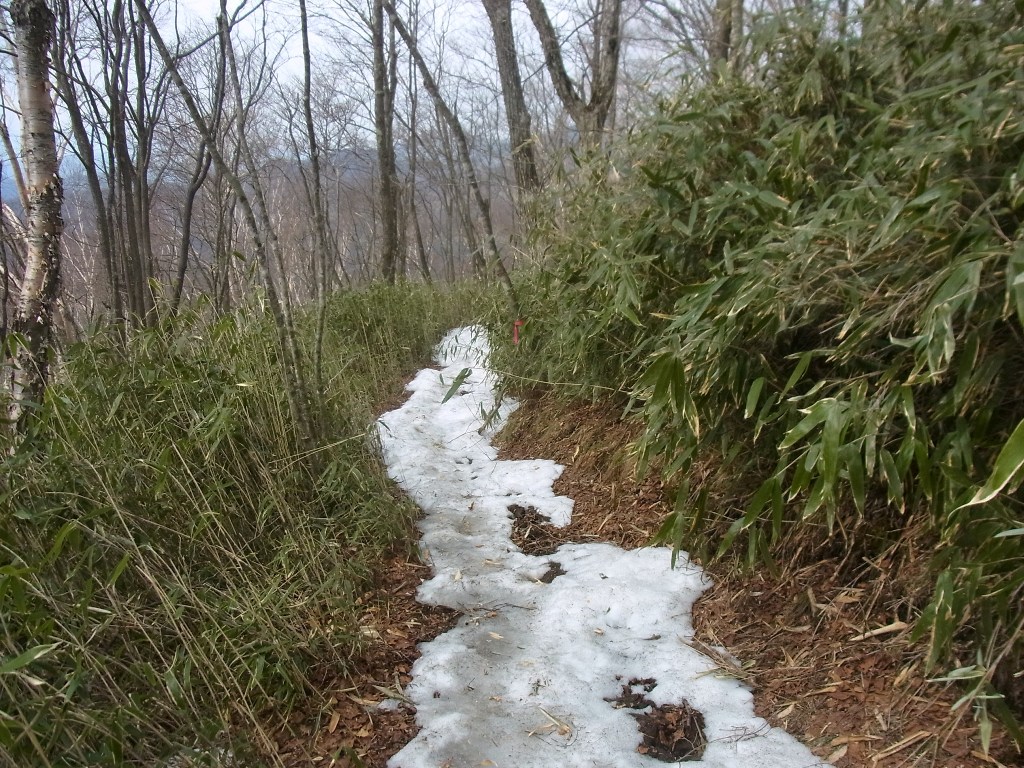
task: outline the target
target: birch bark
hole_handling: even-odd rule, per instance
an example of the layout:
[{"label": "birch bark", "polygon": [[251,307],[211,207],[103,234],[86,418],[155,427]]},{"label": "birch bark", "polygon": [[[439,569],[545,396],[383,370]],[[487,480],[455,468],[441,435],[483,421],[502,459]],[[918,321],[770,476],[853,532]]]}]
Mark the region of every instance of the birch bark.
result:
[{"label": "birch bark", "polygon": [[50,93],[48,52],[54,29],[55,16],[44,0],[14,0],[10,7],[18,58],[17,79],[21,116],[21,140],[24,157],[25,187],[27,202],[27,258],[21,293],[11,328],[14,336],[6,340],[5,357],[9,366],[11,400],[8,410],[9,422],[23,433],[43,401],[48,377],[53,338],[53,321],[60,281],[63,188],[59,173],[54,128],[54,109]]}]

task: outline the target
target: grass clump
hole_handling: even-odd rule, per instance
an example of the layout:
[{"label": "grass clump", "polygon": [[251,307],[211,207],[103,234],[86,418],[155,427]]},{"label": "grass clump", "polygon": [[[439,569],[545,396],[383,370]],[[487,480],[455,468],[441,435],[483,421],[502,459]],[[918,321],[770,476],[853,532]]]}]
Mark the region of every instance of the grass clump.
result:
[{"label": "grass clump", "polygon": [[379,408],[397,396],[409,372],[424,363],[444,329],[486,315],[492,299],[473,286],[443,291],[404,285],[336,296],[327,308],[325,386],[318,411],[322,442],[311,452],[299,453],[282,391],[271,321],[250,309],[210,321],[199,309],[118,343],[101,335],[70,349],[31,435],[3,461],[0,494],[0,766],[163,764],[189,756],[198,764],[215,764],[230,753],[243,764],[273,762],[270,729],[322,679],[342,673],[359,649],[357,597],[364,593],[383,554],[407,546],[413,507],[392,489],[373,445],[372,424]]},{"label": "grass clump", "polygon": [[[1024,461],[1024,336],[1024,69],[1024,30],[1011,3],[874,4],[857,27],[863,35],[837,40],[806,15],[773,17],[757,43],[751,72],[684,90],[621,150],[620,167],[631,169],[621,181],[606,181],[600,168],[567,191],[539,236],[550,255],[527,297],[525,343],[509,364],[518,376],[619,390],[647,425],[636,449],[641,466],[657,466],[677,490],[676,511],[661,533],[678,546],[710,541],[719,554],[742,541],[750,562],[770,561],[773,548],[796,535],[860,556],[885,551],[909,532],[935,541],[932,596],[917,608],[917,632],[929,641],[929,663],[937,670],[956,646],[963,655],[953,676],[968,683],[984,733],[993,711],[1024,741],[1010,710],[1024,706],[1024,633],[1020,608],[1024,593],[1024,500],[1017,490]],[[708,488],[690,487],[693,466],[711,455],[748,488],[740,504],[723,512],[708,503]]]}]

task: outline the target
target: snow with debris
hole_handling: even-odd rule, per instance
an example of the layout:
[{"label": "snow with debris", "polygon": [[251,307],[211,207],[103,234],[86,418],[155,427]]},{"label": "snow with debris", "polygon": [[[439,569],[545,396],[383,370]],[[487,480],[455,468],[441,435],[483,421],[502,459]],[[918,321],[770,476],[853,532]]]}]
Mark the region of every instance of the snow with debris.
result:
[{"label": "snow with debris", "polygon": [[[456,628],[423,645],[406,694],[414,702],[421,732],[388,763],[393,768],[493,766],[518,768],[656,766],[664,763],[637,751],[643,740],[635,716],[638,712],[615,702],[632,680],[654,679],[653,689],[635,689],[655,706],[685,703],[703,713],[707,746],[701,759],[690,765],[726,768],[796,767],[824,765],[805,746],[753,714],[752,695],[739,681],[723,676],[714,661],[692,648],[691,606],[711,581],[682,554],[673,570],[665,547],[625,551],[608,544],[571,544],[546,557],[525,555],[511,541],[510,504],[533,508],[560,527],[569,523],[573,502],[551,490],[563,467],[546,460],[498,461],[490,438],[516,406],[512,401],[496,401],[494,376],[487,367],[489,345],[483,328],[473,327],[451,331],[438,347],[436,358],[442,369],[421,370],[408,386],[412,394],[404,406],[380,417],[378,429],[389,473],[424,511],[422,547],[435,575],[418,589],[421,602],[451,607],[464,614]],[[566,572],[545,583],[540,580],[555,562]]]}]

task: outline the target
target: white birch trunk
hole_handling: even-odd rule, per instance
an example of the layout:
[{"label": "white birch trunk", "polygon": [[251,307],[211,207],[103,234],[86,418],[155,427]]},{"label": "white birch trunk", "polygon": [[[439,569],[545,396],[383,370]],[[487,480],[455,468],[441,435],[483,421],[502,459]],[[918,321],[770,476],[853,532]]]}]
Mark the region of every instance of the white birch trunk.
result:
[{"label": "white birch trunk", "polygon": [[48,52],[56,18],[44,0],[14,0],[10,7],[18,59],[17,77],[21,120],[21,140],[24,157],[27,227],[26,232],[27,258],[21,293],[12,326],[12,337],[6,340],[5,354],[11,397],[8,412],[9,422],[21,432],[25,429],[32,415],[42,403],[47,381],[53,334],[53,319],[59,287],[63,189],[59,173],[54,131],[54,109],[50,93]]}]

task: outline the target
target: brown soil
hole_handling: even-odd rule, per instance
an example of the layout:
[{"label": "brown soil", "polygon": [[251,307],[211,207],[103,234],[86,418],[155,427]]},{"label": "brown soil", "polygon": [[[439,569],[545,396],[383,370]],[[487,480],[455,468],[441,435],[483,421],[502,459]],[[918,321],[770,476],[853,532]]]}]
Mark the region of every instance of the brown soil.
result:
[{"label": "brown soil", "polygon": [[[989,757],[982,755],[977,726],[969,712],[950,713],[958,691],[927,681],[921,665],[922,645],[911,641],[909,628],[900,625],[914,613],[900,583],[889,580],[886,562],[868,563],[854,575],[836,559],[825,558],[801,569],[783,569],[777,575],[740,573],[721,578],[695,606],[696,644],[728,674],[741,678],[754,690],[756,713],[802,739],[817,755],[839,768],[895,768],[899,766],[959,768],[1024,765],[996,724]],[[516,544],[526,551],[549,554],[563,542],[609,541],[630,549],[647,544],[670,510],[658,480],[634,481],[628,449],[638,430],[607,405],[564,404],[549,397],[529,397],[498,438],[501,459],[548,458],[567,467],[554,489],[576,500],[572,523],[557,530],[529,508],[510,509]],[[384,567],[378,588],[365,596],[364,632],[371,641],[352,675],[325,685],[326,708],[313,716],[294,719],[279,753],[287,766],[380,767],[418,732],[411,707],[383,713],[376,705],[405,687],[419,644],[454,626],[455,613],[416,604],[415,589],[429,575],[427,567],[400,557]],[[638,726],[645,735],[640,751],[676,761],[699,746],[697,713],[686,707],[652,709]],[[624,707],[643,703],[643,681],[631,681],[623,687]],[[553,580],[563,571],[553,559],[548,572]],[[742,661],[739,666],[719,646]]]},{"label": "brown soil", "polygon": [[650,476],[642,482],[636,482],[627,448],[639,435],[638,425],[624,421],[606,404],[562,403],[550,398],[529,397],[494,441],[502,459],[550,459],[566,467],[554,486],[554,491],[575,500],[572,519],[568,526],[557,529],[545,524],[542,517],[528,536],[550,548],[547,552],[536,551],[532,542],[516,539],[519,527],[513,513],[514,530],[513,541],[525,551],[534,554],[547,554],[566,542],[610,542],[627,549],[646,545],[658,529],[668,511],[663,487],[656,477]]},{"label": "brown soil", "polygon": [[387,760],[416,735],[415,712],[411,705],[384,712],[377,707],[385,699],[401,699],[405,686],[409,683],[412,664],[420,656],[417,644],[432,639],[453,627],[459,616],[454,610],[420,605],[415,598],[416,589],[430,574],[429,567],[402,557],[396,557],[382,568],[377,587],[361,599],[366,609],[360,620],[361,631],[367,642],[366,649],[356,662],[350,675],[324,684],[322,696],[326,703],[320,712],[294,716],[287,729],[292,735],[280,739],[279,756],[286,766],[329,766],[333,768],[383,768]]}]

